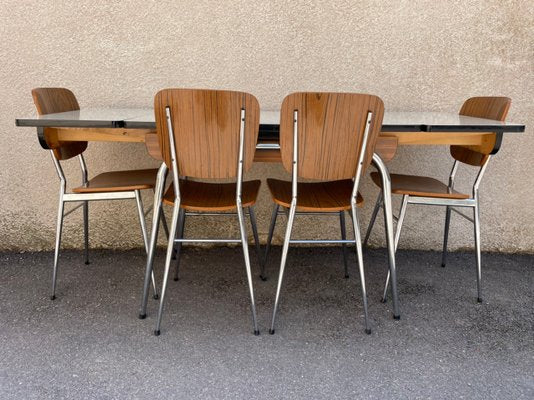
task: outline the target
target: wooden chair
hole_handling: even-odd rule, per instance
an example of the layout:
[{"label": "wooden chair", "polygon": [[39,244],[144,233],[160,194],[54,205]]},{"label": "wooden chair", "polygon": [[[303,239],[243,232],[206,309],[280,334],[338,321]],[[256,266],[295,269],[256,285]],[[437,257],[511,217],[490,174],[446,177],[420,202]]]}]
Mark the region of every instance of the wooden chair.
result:
[{"label": "wooden chair", "polygon": [[[262,181],[243,181],[243,173],[251,168],[255,151],[259,127],[259,104],[255,97],[247,93],[215,90],[166,89],[156,93],[154,106],[159,146],[163,163],[158,176],[154,210],[155,219],[161,207],[161,201],[174,207],[156,327],[154,333],[159,335],[170,266],[173,244],[178,243],[178,251],[182,243],[241,243],[243,251],[251,301],[254,334],[259,335],[257,321],[244,215],[244,208],[249,210],[257,246],[258,242],[253,208]],[[237,215],[240,231],[240,239],[184,239],[183,234],[185,215],[206,215]],[[140,317],[146,318],[148,281],[152,268],[155,240],[150,245]],[[163,196],[163,189],[167,168],[172,169],[173,183]],[[211,180],[216,182],[198,181]],[[234,178],[234,182],[227,181]]]},{"label": "wooden chair", "polygon": [[[287,96],[282,103],[280,127],[280,144],[283,167],[292,174],[292,181],[269,179],[267,181],[274,205],[268,241],[270,243],[280,206],[289,213],[284,241],[277,289],[270,331],[273,335],[275,331],[275,321],[289,245],[291,243],[323,243],[356,244],[365,318],[365,332],[370,334],[371,330],[369,322],[361,240],[357,212],[357,207],[362,205],[363,201],[358,191],[361,176],[372,160],[374,146],[381,128],[384,109],[382,99],[371,95],[342,93],[295,93]],[[301,215],[327,214],[341,217],[342,240],[292,240],[291,235],[294,219],[296,214]],[[344,211],[350,211],[355,233],[355,240],[347,240],[345,236]],[[315,180],[321,182],[298,182],[299,178]]]},{"label": "wooden chair", "polygon": [[[89,201],[136,199],[137,206],[145,249],[149,248],[140,190],[154,189],[157,170],[151,169],[105,172],[89,180],[87,167],[83,155],[87,147],[87,142],[59,142],[49,135],[45,128],[42,146],[51,151],[52,157],[60,182],[60,194],[57,220],[51,300],[55,299],[59,255],[63,222],[64,217],[71,213],[74,209],[64,213],[65,202],[80,202],[83,207],[85,253],[85,263],[89,265],[89,234],[88,205]],[[37,88],[32,90],[33,99],[39,115],[80,110],[79,105],[75,96],[70,90],[63,88]],[[72,189],[72,192],[67,192],[66,187],[67,182],[60,162],[78,156],[82,174],[82,185]],[[154,278],[152,273],[152,281],[154,292],[154,298],[158,297]]]},{"label": "wooden chair", "polygon": [[[402,195],[402,203],[397,224],[395,239],[395,251],[397,247],[408,204],[437,205],[446,207],[446,211],[442,261],[442,268],[446,263],[447,247],[451,210],[456,212],[474,224],[474,230],[477,266],[477,301],[482,303],[481,284],[481,256],[480,233],[479,193],[479,187],[491,156],[490,151],[480,147],[452,145],[449,150],[454,161],[447,185],[432,177],[395,174],[391,174],[391,181],[392,193]],[[460,115],[504,121],[512,101],[506,97],[474,97],[465,101],[459,112]],[[460,163],[480,168],[470,194],[459,192],[454,189],[454,181],[457,170]],[[373,212],[364,243],[368,240],[378,212],[381,206],[381,197],[380,194]],[[458,211],[453,207],[467,207],[473,209],[473,219]],[[390,275],[388,271],[382,302],[386,301]],[[371,177],[377,186],[381,187],[380,176],[376,173],[372,173]]]}]

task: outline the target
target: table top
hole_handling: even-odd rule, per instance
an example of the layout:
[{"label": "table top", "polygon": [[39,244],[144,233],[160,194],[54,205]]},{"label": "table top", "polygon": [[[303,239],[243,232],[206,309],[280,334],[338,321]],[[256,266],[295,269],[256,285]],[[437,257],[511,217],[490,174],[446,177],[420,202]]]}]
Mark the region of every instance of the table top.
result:
[{"label": "table top", "polygon": [[[381,132],[516,132],[524,132],[525,126],[521,124],[463,116],[453,113],[429,112],[391,112],[385,111]],[[16,118],[16,125],[28,127],[70,127],[148,129],[155,129],[155,121],[153,109],[108,108],[102,109],[93,108],[26,118]],[[263,131],[278,130],[279,120],[279,110],[261,110],[260,117],[260,124]]]}]

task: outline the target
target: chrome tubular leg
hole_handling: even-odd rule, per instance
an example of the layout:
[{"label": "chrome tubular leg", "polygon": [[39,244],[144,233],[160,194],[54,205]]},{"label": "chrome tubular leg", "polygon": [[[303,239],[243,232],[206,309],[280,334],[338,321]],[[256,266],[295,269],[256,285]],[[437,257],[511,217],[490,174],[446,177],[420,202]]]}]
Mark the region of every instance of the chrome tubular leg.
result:
[{"label": "chrome tubular leg", "polygon": [[[169,232],[165,214],[163,209],[162,207],[161,214],[161,219],[160,219],[165,233],[167,240],[169,236]],[[173,254],[172,258],[173,260],[176,259],[176,254],[177,252],[176,245],[173,249]]]},{"label": "chrome tubular leg", "polygon": [[386,239],[388,254],[392,293],[393,307],[393,313],[394,319],[400,319],[400,311],[397,287],[396,265],[393,226],[393,218],[391,196],[391,179],[387,168],[381,158],[377,154],[373,154],[373,163],[377,168],[381,176],[384,211],[386,231]]},{"label": "chrome tubular leg", "polygon": [[[179,278],[180,255],[181,253],[182,243],[178,242],[173,249],[173,252],[175,255],[176,262],[174,275],[173,280],[178,282]],[[178,238],[182,240],[184,235],[185,219],[186,215],[185,214],[185,209],[181,208],[179,213],[178,222]]]},{"label": "chrome tubular leg", "polygon": [[366,233],[363,244],[363,247],[366,247],[371,233],[378,213],[382,204],[382,191],[380,191],[376,202],[373,211]]},{"label": "chrome tubular leg", "polygon": [[162,206],[161,202],[165,183],[165,178],[168,170],[165,164],[163,162],[158,171],[158,177],[154,194],[152,229],[148,251],[144,282],[143,287],[143,291],[139,316],[140,320],[146,318],[146,311],[148,299],[148,295],[151,276],[153,269],[153,264],[157,241],[159,224],[156,222],[160,220]]},{"label": "chrome tubular leg", "polygon": [[255,214],[254,207],[250,206],[249,208],[248,206],[250,220],[254,238],[256,251],[259,265],[260,265],[260,278],[264,281],[265,273],[265,266],[263,262],[260,245],[259,237],[257,229],[257,222]]},{"label": "chrome tubular leg", "polygon": [[473,208],[474,212],[474,224],[475,246],[476,253],[477,271],[477,300],[480,304],[482,301],[481,278],[481,249],[480,226],[480,215],[479,211],[478,198],[477,203],[475,207]]},{"label": "chrome tubular leg", "polygon": [[[404,195],[402,199],[402,203],[397,224],[394,242],[395,252],[397,251],[399,241],[403,223],[408,203],[409,195]],[[381,301],[384,303],[387,301],[387,292],[389,287],[390,279],[390,271],[388,271],[384,288],[383,296]]]},{"label": "chrome tubular leg", "polygon": [[165,264],[164,273],[161,291],[161,295],[157,319],[156,326],[154,332],[155,336],[159,336],[165,296],[167,284],[171,261],[173,250],[174,241],[176,236],[177,225],[180,209],[180,205],[177,200],[174,205],[169,235],[168,242]]},{"label": "chrome tubular leg", "polygon": [[[264,260],[264,268],[266,268],[267,263],[268,259],[268,255],[270,248],[274,231],[275,226],[278,213],[279,209],[279,205],[275,203],[274,202],[273,209],[269,230],[266,246]],[[264,282],[267,278],[265,275],[260,277]]]},{"label": "chrome tubular leg", "polygon": [[[340,220],[341,236],[342,240],[346,240],[346,230],[345,215],[344,211],[340,211],[339,214]],[[346,244],[344,243],[343,242],[342,246],[344,265],[344,276],[345,278],[349,278],[348,269],[348,260]]]},{"label": "chrome tubular leg", "polygon": [[352,219],[354,230],[355,238],[355,242],[357,251],[358,265],[361,282],[362,294],[363,305],[364,309],[365,323],[365,332],[370,335],[371,331],[368,314],[368,303],[367,299],[365,277],[363,259],[363,249],[361,239],[360,229],[359,225],[356,211],[355,204],[353,204],[352,209]]},{"label": "chrome tubular leg", "polygon": [[444,267],[446,266],[447,251],[448,239],[450,224],[451,213],[451,209],[448,205],[446,208],[445,226],[444,231],[443,249],[442,256],[442,262],[441,266]]},{"label": "chrome tubular leg", "polygon": [[52,282],[52,287],[51,300],[55,300],[56,284],[57,279],[58,261],[61,242],[62,228],[63,223],[64,205],[63,199],[61,195],[60,197],[58,211],[57,219],[56,232],[55,246],[54,259],[53,273]]},{"label": "chrome tubular leg", "polygon": [[85,264],[88,265],[89,263],[89,224],[88,205],[88,201],[83,202],[83,209],[84,231],[84,238]]},{"label": "chrome tubular leg", "polygon": [[[144,246],[147,256],[149,252],[149,246],[147,232],[146,223],[144,215],[144,212],[141,195],[139,190],[135,190],[135,194],[138,212],[139,219]],[[154,299],[158,299],[157,287],[156,284],[153,269],[151,275],[151,280],[153,288],[154,296],[153,294]]]},{"label": "chrome tubular leg", "polygon": [[296,211],[296,199],[294,199],[289,210],[289,214],[284,241],[281,261],[276,294],[272,317],[271,326],[269,333],[274,335],[275,331],[275,320],[278,307],[280,294],[286,262],[290,238],[291,236],[292,227]]},{"label": "chrome tubular leg", "polygon": [[241,237],[241,241],[243,250],[246,272],[250,294],[252,315],[254,332],[255,336],[260,334],[257,323],[256,309],[255,305],[253,285],[252,278],[248,248],[247,238],[245,226],[245,222],[243,208],[239,201],[237,204],[237,211]]}]

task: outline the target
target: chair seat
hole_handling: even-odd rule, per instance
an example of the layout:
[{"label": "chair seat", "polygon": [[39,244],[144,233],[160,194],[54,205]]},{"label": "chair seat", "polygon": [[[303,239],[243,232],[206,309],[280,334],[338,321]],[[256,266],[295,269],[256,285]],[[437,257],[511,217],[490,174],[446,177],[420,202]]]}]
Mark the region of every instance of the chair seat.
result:
[{"label": "chair seat", "polygon": [[[181,208],[191,211],[230,211],[237,208],[236,199],[236,195],[237,183],[211,183],[188,180],[180,180],[180,186]],[[260,179],[251,181],[244,181],[242,185],[242,203],[243,207],[253,206],[256,202],[261,183]],[[174,192],[174,187],[172,184],[165,194],[163,199],[166,204],[173,205],[175,197]]]},{"label": "chair seat", "polygon": [[[455,190],[450,190],[447,185],[436,179],[428,177],[410,175],[390,174],[392,193],[420,197],[446,198],[449,199],[465,199],[470,198],[470,195],[458,192]],[[371,173],[371,178],[377,186],[382,187],[380,176],[377,172]]]},{"label": "chair seat", "polygon": [[[303,211],[318,212],[322,211],[329,212],[341,211],[351,209],[351,197],[354,184],[351,179],[344,180],[321,182],[299,182],[297,190],[297,211]],[[291,203],[292,195],[292,182],[275,179],[267,179],[267,183],[274,202],[284,207],[289,208]],[[363,204],[363,197],[358,192],[357,200],[357,204],[360,208]]]},{"label": "chair seat", "polygon": [[87,185],[74,188],[72,192],[79,193],[93,193],[114,192],[131,191],[136,190],[151,189],[155,186],[158,169],[145,169],[143,170],[113,171],[100,174],[89,180]]}]

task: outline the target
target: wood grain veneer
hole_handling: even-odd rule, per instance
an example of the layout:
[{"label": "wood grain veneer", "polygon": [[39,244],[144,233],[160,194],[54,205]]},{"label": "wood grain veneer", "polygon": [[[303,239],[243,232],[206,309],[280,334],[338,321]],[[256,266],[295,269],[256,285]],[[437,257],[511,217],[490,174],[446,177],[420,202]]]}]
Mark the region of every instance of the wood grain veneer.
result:
[{"label": "wood grain veneer", "polygon": [[[192,180],[180,180],[179,184],[180,190],[180,207],[189,211],[205,211],[218,212],[235,210],[237,206],[236,201],[236,183],[222,183],[200,182]],[[261,183],[260,179],[252,181],[244,181],[242,187],[242,206],[246,208],[255,205]],[[164,201],[166,204],[173,205],[175,200],[174,191],[174,187],[172,184],[164,195]]]},{"label": "wood grain veneer", "polygon": [[[459,114],[462,115],[495,120],[500,121],[504,121],[511,105],[511,99],[507,97],[472,97],[465,101],[460,110]],[[497,139],[497,134],[492,134],[489,138],[489,143],[491,143],[491,150],[488,145],[484,147],[472,146],[451,146],[450,151],[452,157],[461,162],[474,166],[482,166],[486,161],[494,146]]]},{"label": "wood grain veneer", "polygon": [[171,168],[170,152],[165,108],[169,107],[171,111],[179,174],[191,177],[212,179],[237,177],[237,173],[241,109],[246,110],[243,170],[247,172],[252,166],[259,129],[259,105],[257,99],[248,93],[231,91],[180,89],[165,89],[156,94],[154,104],[157,132],[163,160]]},{"label": "wood grain veneer", "polygon": [[[351,209],[351,198],[354,182],[350,179],[321,182],[299,182],[297,189],[298,194],[297,211],[322,212],[331,212],[342,211]],[[267,182],[273,201],[278,204],[289,209],[292,199],[292,185],[291,181],[287,181],[268,178]],[[361,207],[363,204],[363,197],[358,192],[357,201],[357,205]]]},{"label": "wood grain veneer", "polygon": [[376,141],[380,132],[384,110],[383,102],[380,98],[370,95],[346,93],[325,93],[310,92],[306,93],[294,93],[285,97],[281,109],[280,132],[280,142],[282,162],[287,171],[291,171],[293,158],[293,111],[298,110],[298,175],[303,178],[323,180],[336,180],[353,178],[355,174],[368,111],[372,111],[373,115],[364,162],[365,167],[370,164]]},{"label": "wood grain veneer", "polygon": [[[80,108],[77,100],[73,92],[65,88],[36,88],[32,90],[32,95],[38,114],[41,115],[79,110]],[[44,129],[45,140],[49,148],[53,150],[54,156],[59,160],[65,160],[76,156],[84,152],[87,147],[87,141],[71,142],[63,142],[54,137],[49,136],[50,130]]]}]

